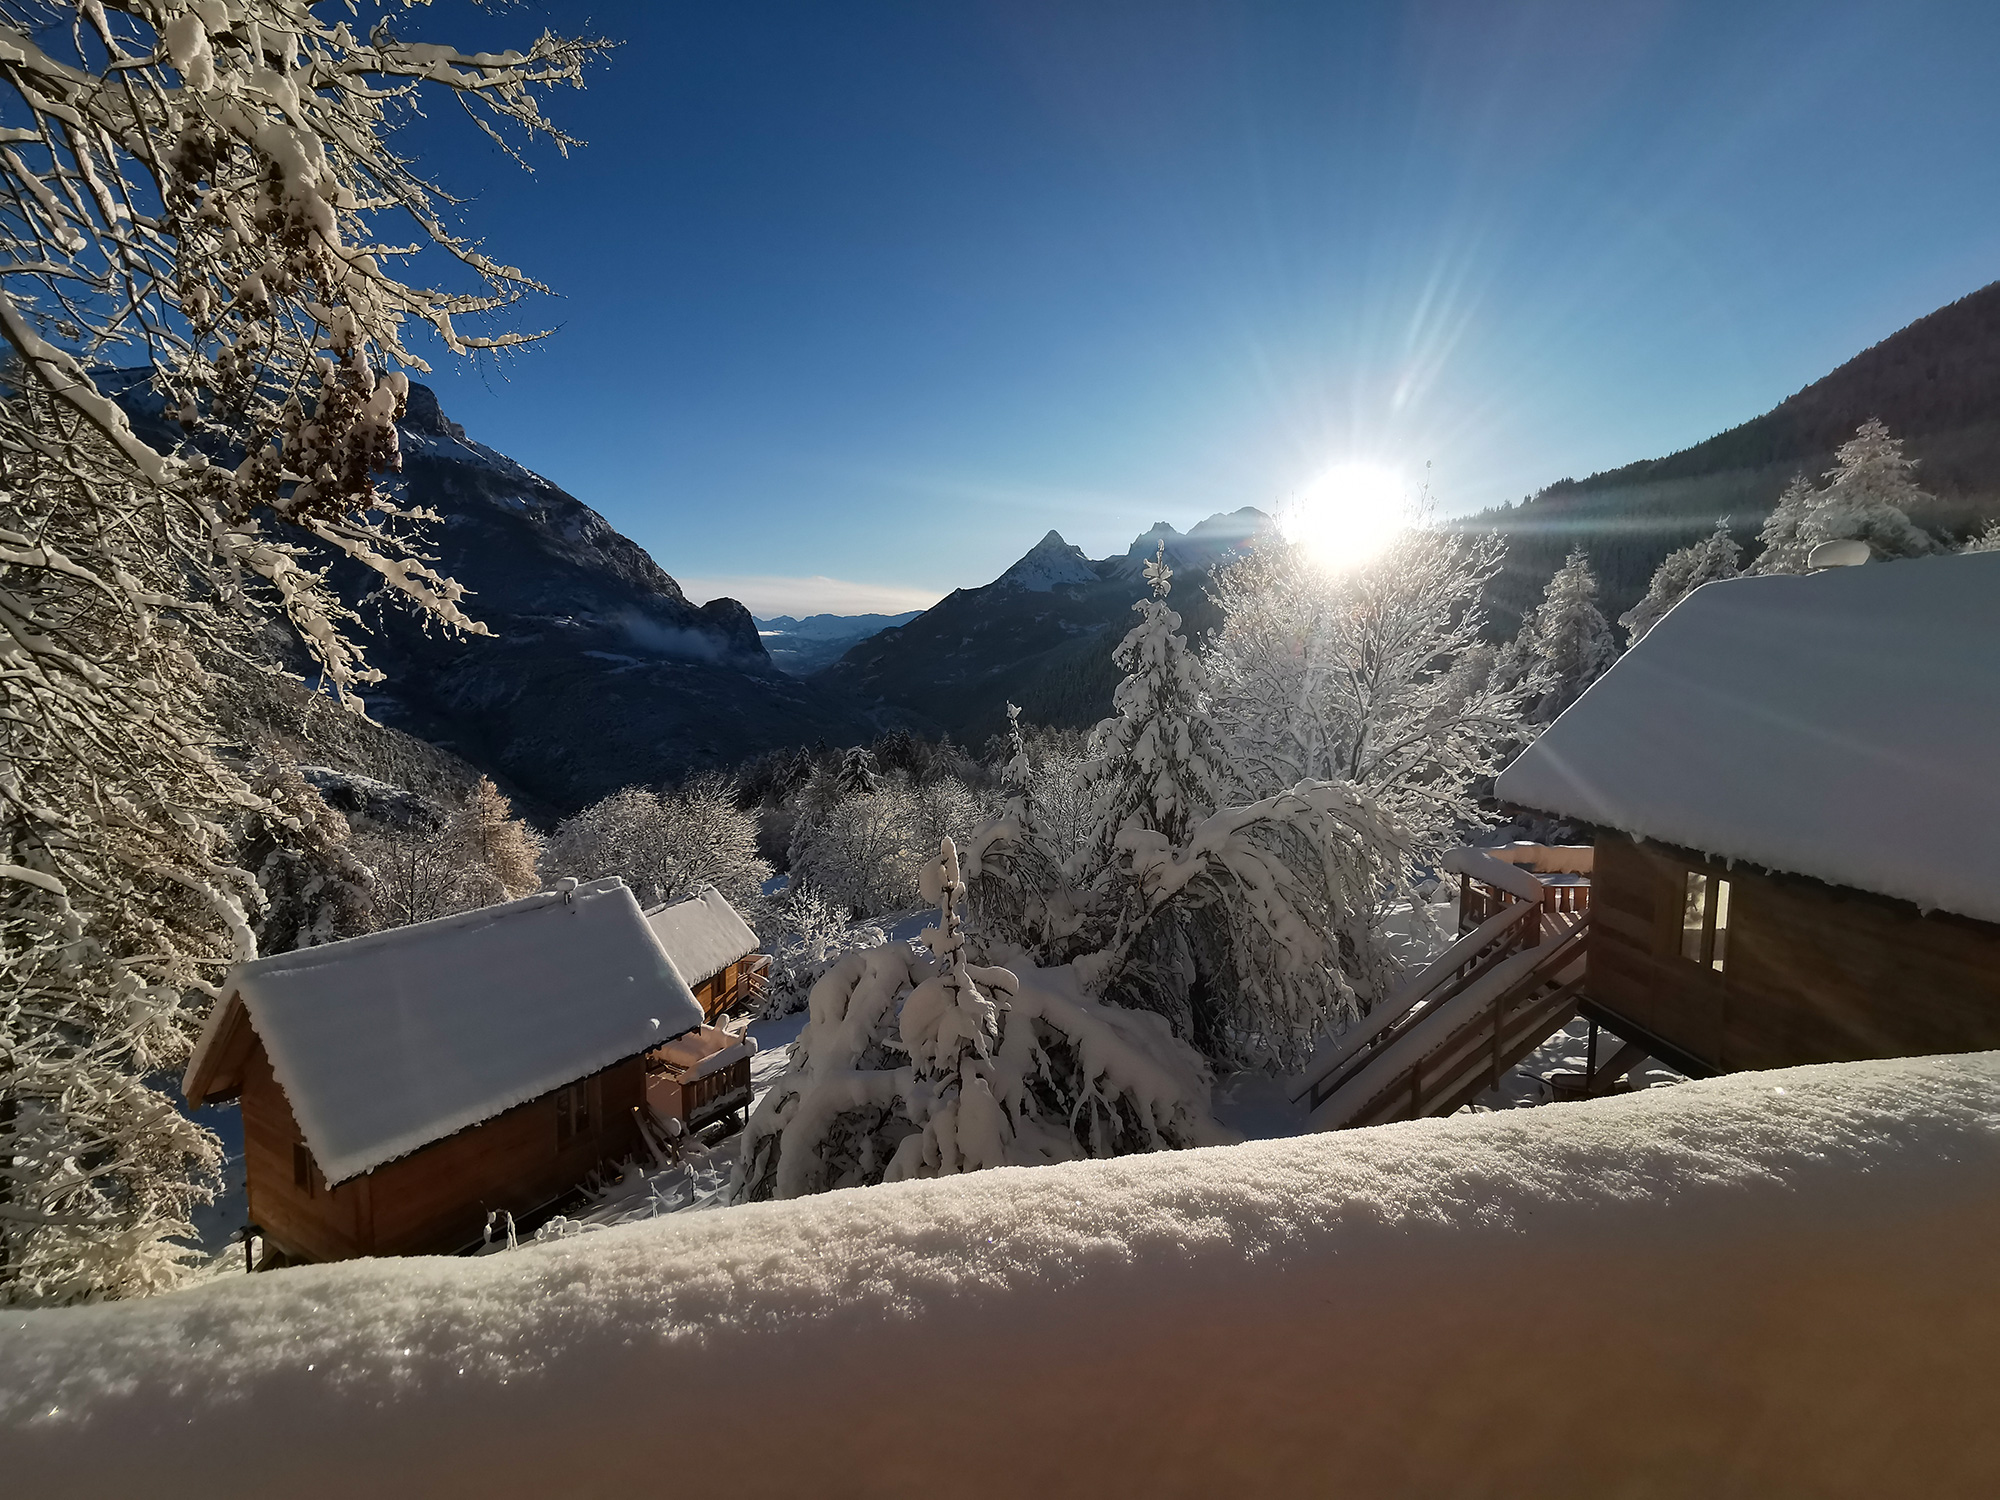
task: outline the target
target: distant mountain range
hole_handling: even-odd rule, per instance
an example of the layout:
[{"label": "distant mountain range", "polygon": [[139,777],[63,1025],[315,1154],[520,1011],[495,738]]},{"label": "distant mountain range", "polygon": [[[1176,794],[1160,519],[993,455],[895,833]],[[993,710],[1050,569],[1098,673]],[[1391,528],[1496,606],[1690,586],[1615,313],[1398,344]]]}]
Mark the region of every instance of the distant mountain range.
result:
[{"label": "distant mountain range", "polygon": [[[373,576],[342,562],[332,576],[367,621],[369,657],[389,678],[368,700],[369,714],[505,779],[550,813],[568,812],[624,786],[677,780],[692,770],[733,765],[762,751],[817,741],[849,745],[890,727],[848,695],[787,675],[776,668],[747,609],[730,598],[695,606],[649,555],[591,508],[498,451],[472,440],[443,414],[431,389],[413,384],[399,432],[404,471],[388,486],[446,518],[427,539],[440,569],[470,590],[466,609],[495,635],[445,640],[406,609],[380,602]],[[150,440],[169,447],[178,438],[140,372],[112,373],[102,379]]]},{"label": "distant mountain range", "polygon": [[818,614],[799,619],[787,615],[770,618],[753,617],[766,652],[778,669],[794,676],[807,676],[836,660],[855,644],[887,628],[907,623],[919,616],[920,610],[891,615],[879,614],[852,615]]},{"label": "distant mountain range", "polygon": [[899,712],[944,730],[975,748],[1004,725],[1006,702],[1018,703],[1031,721],[1084,727],[1107,715],[1118,674],[1110,650],[1133,622],[1131,606],[1146,590],[1142,566],[1163,546],[1176,571],[1171,600],[1192,633],[1200,636],[1217,623],[1204,587],[1210,571],[1274,529],[1272,517],[1248,507],[1207,518],[1184,535],[1163,521],[1136,538],[1124,554],[1094,562],[1053,529],[989,585],[957,591],[910,622],[867,638],[812,680],[860,699],[877,713]]},{"label": "distant mountain range", "polygon": [[[473,591],[468,606],[496,635],[444,641],[404,610],[380,604],[373,578],[345,564],[333,576],[371,625],[370,655],[390,676],[368,706],[383,723],[450,752],[441,759],[402,737],[318,726],[305,693],[254,694],[230,717],[232,735],[261,717],[286,726],[294,754],[440,796],[476,770],[494,774],[545,821],[626,785],[670,782],[697,768],[731,766],[770,748],[862,742],[893,726],[948,733],[975,749],[1002,727],[1010,699],[1034,721],[1084,727],[1107,714],[1118,674],[1110,656],[1145,588],[1142,565],[1163,546],[1176,571],[1172,600],[1196,640],[1219,623],[1204,590],[1210,572],[1274,529],[1272,518],[1251,507],[1211,516],[1184,534],[1162,521],[1116,556],[1093,561],[1053,529],[989,585],[955,592],[921,614],[754,618],[734,599],[694,606],[657,562],[592,509],[448,421],[430,389],[413,384],[402,434],[401,496],[446,518],[429,541],[443,571]],[[1760,417],[1681,453],[1550,486],[1526,502],[1455,523],[1508,537],[1509,564],[1490,595],[1497,631],[1507,634],[1573,545],[1586,548],[1600,574],[1608,617],[1631,607],[1665,553],[1707,532],[1720,514],[1748,542],[1791,474],[1828,469],[1834,448],[1870,415],[1880,415],[1920,461],[1918,477],[1939,499],[1918,522],[1960,536],[2000,512],[2000,282],[1908,326]],[[169,447],[179,438],[139,371],[100,375],[150,440]]]},{"label": "distant mountain range", "polygon": [[1796,472],[1816,476],[1833,466],[1835,449],[1868,417],[1879,416],[1919,462],[1917,479],[1938,502],[1912,519],[1936,532],[1963,537],[2000,512],[2000,281],[1911,323],[1789,398],[1767,413],[1682,452],[1551,485],[1521,505],[1464,518],[1467,528],[1496,528],[1509,538],[1509,564],[1489,597],[1499,624],[1510,634],[1522,609],[1533,603],[1570,548],[1584,546],[1602,582],[1605,613],[1613,619],[1643,596],[1652,573],[1666,553],[1712,531],[1718,517],[1726,517],[1740,541],[1751,542],[1782,488]]}]

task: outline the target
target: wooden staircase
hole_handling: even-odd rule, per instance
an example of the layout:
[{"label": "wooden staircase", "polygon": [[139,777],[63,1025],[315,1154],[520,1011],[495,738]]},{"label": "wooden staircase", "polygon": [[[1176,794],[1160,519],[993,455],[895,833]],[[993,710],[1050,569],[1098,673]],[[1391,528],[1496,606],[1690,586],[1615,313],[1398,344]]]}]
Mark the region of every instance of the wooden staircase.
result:
[{"label": "wooden staircase", "polygon": [[1577,1014],[1584,977],[1589,910],[1564,909],[1554,901],[1506,900],[1310,1064],[1298,1080],[1292,1099],[1306,1105],[1312,1130],[1343,1129],[1453,1113],[1489,1087]]}]

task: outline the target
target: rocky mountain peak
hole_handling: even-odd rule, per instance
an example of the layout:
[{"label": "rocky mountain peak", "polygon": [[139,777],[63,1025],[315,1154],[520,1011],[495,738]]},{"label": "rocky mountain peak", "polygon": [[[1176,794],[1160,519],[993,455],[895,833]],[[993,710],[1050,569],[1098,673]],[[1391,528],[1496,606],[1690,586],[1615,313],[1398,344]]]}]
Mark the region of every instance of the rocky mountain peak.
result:
[{"label": "rocky mountain peak", "polygon": [[1093,584],[1099,581],[1099,574],[1080,549],[1066,542],[1057,530],[1051,529],[1040,541],[996,580],[995,587],[1004,586],[1044,594],[1059,586],[1074,584]]}]

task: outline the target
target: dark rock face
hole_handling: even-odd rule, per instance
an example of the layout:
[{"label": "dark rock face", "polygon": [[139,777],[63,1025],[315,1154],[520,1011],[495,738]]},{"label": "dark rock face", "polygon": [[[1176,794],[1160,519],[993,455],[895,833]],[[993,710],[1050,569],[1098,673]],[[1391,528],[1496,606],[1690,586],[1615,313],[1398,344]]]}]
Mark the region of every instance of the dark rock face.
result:
[{"label": "dark rock face", "polygon": [[376,629],[370,656],[390,674],[369,704],[383,719],[500,771],[525,790],[561,811],[580,806],[627,785],[669,782],[701,768],[727,766],[765,750],[823,739],[837,743],[874,734],[874,721],[841,695],[787,678],[773,667],[747,608],[728,598],[697,607],[647,553],[589,507],[496,451],[466,439],[424,386],[413,386],[403,433],[405,498],[445,517],[431,537],[443,571],[471,590],[468,609],[494,636],[444,641],[396,605],[365,613]]},{"label": "dark rock face", "polygon": [[[627,785],[667,783],[698,769],[731,765],[766,750],[819,741],[850,743],[879,733],[878,719],[838,692],[786,677],[772,665],[748,610],[730,598],[696,607],[654,559],[591,508],[497,451],[468,439],[426,386],[413,385],[400,433],[403,473],[385,482],[406,504],[439,514],[424,541],[439,570],[467,588],[466,611],[493,632],[488,637],[445,638],[356,564],[339,563],[332,576],[364,618],[369,658],[389,676],[367,699],[371,716],[450,751],[518,789],[553,814],[566,813]],[[152,442],[174,444],[141,377],[105,381]]]}]

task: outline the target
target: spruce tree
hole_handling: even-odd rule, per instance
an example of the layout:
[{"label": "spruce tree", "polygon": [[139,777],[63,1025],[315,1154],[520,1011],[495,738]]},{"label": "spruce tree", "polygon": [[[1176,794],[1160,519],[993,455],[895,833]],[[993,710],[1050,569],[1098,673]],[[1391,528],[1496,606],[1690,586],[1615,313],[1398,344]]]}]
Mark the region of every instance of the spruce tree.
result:
[{"label": "spruce tree", "polygon": [[1760,552],[1746,572],[1759,575],[1787,575],[1804,573],[1813,542],[1807,532],[1806,523],[1819,497],[1811,483],[1802,472],[1789,482],[1760,531]]},{"label": "spruce tree", "polygon": [[1531,684],[1542,692],[1534,715],[1547,722],[1561,713],[1610,667],[1617,654],[1610,628],[1597,606],[1598,582],[1585,553],[1580,550],[1572,552],[1546,587],[1543,600],[1533,613]]},{"label": "spruce tree", "polygon": [[1726,519],[1718,521],[1716,530],[1704,540],[1670,553],[1653,575],[1646,597],[1620,618],[1619,623],[1628,633],[1628,648],[1643,636],[1688,593],[1708,582],[1737,577],[1739,549],[1728,530]]},{"label": "spruce tree", "polygon": [[1837,466],[1825,476],[1827,483],[1806,520],[1804,531],[1812,543],[1848,539],[1865,541],[1876,559],[1891,560],[1928,555],[1940,550],[1936,540],[1910,520],[1909,512],[1933,501],[1914,479],[1915,462],[1903,455],[1901,440],[1891,437],[1885,423],[1870,417],[1837,452]]}]

